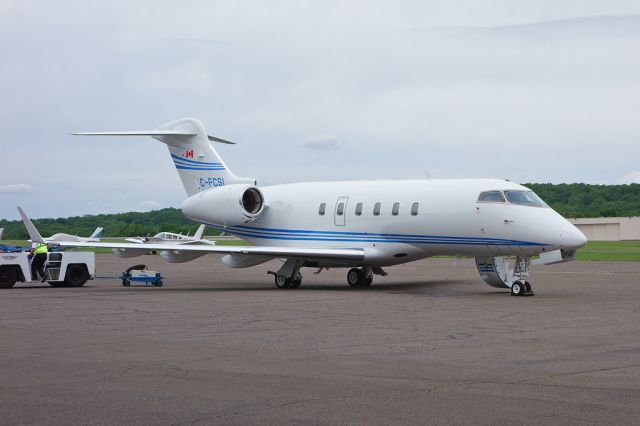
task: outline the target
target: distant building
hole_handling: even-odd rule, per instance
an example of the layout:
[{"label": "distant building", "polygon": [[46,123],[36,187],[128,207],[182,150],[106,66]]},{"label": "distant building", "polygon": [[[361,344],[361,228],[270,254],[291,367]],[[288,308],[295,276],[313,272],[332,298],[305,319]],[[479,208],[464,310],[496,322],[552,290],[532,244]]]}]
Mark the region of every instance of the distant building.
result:
[{"label": "distant building", "polygon": [[568,218],[569,221],[582,231],[589,240],[596,241],[610,241],[633,240],[640,240],[640,217],[602,217],[598,218]]}]

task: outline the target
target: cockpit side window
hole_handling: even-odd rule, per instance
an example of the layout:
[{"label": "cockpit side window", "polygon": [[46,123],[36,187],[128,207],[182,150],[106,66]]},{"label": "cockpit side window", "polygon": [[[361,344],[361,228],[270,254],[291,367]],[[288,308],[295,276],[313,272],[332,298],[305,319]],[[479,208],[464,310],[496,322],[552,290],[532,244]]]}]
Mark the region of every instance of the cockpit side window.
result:
[{"label": "cockpit side window", "polygon": [[547,207],[546,203],[541,199],[532,191],[507,190],[505,193],[507,200],[511,203],[515,204],[531,206],[540,207]]},{"label": "cockpit side window", "polygon": [[478,199],[478,202],[497,202],[504,203],[505,199],[503,195],[500,191],[487,191],[481,193]]}]

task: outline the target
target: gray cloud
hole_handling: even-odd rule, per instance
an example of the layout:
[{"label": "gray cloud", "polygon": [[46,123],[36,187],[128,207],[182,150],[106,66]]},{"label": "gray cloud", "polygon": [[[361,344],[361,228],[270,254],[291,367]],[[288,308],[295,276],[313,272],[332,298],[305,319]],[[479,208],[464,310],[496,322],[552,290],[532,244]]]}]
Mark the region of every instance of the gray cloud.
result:
[{"label": "gray cloud", "polygon": [[318,138],[314,138],[304,143],[303,146],[309,149],[320,152],[325,152],[334,151],[340,149],[345,144],[334,137],[320,137]]},{"label": "gray cloud", "polygon": [[634,171],[625,175],[622,179],[623,183],[640,183],[640,171]]},{"label": "gray cloud", "polygon": [[5,184],[0,186],[0,193],[9,194],[23,194],[31,192],[34,189],[30,185],[24,184]]}]

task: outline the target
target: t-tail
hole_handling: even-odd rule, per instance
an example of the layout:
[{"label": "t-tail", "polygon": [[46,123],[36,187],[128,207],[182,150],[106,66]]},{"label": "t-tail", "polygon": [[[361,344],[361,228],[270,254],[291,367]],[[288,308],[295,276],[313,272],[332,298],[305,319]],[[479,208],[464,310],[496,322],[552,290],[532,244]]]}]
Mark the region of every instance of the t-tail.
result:
[{"label": "t-tail", "polygon": [[234,143],[208,134],[205,127],[198,119],[186,118],[170,122],[154,130],[105,132],[91,132],[73,133],[77,135],[126,136],[150,136],[157,140],[166,144],[186,192],[189,197],[203,190],[239,183],[256,184],[256,180],[251,178],[243,178],[235,176],[226,165],[210,142],[232,144]]}]

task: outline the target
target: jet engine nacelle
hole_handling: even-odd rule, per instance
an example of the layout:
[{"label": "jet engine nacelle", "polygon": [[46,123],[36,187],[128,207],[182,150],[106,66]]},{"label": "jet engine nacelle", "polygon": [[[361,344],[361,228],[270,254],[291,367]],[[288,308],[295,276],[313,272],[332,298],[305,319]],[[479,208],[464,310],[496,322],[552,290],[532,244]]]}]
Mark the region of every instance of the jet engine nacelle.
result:
[{"label": "jet engine nacelle", "polygon": [[247,184],[235,184],[221,187],[208,189],[191,196],[182,203],[182,211],[185,216],[198,222],[226,226],[235,226],[245,224],[256,220],[263,212],[265,208],[264,196],[257,187]]}]

